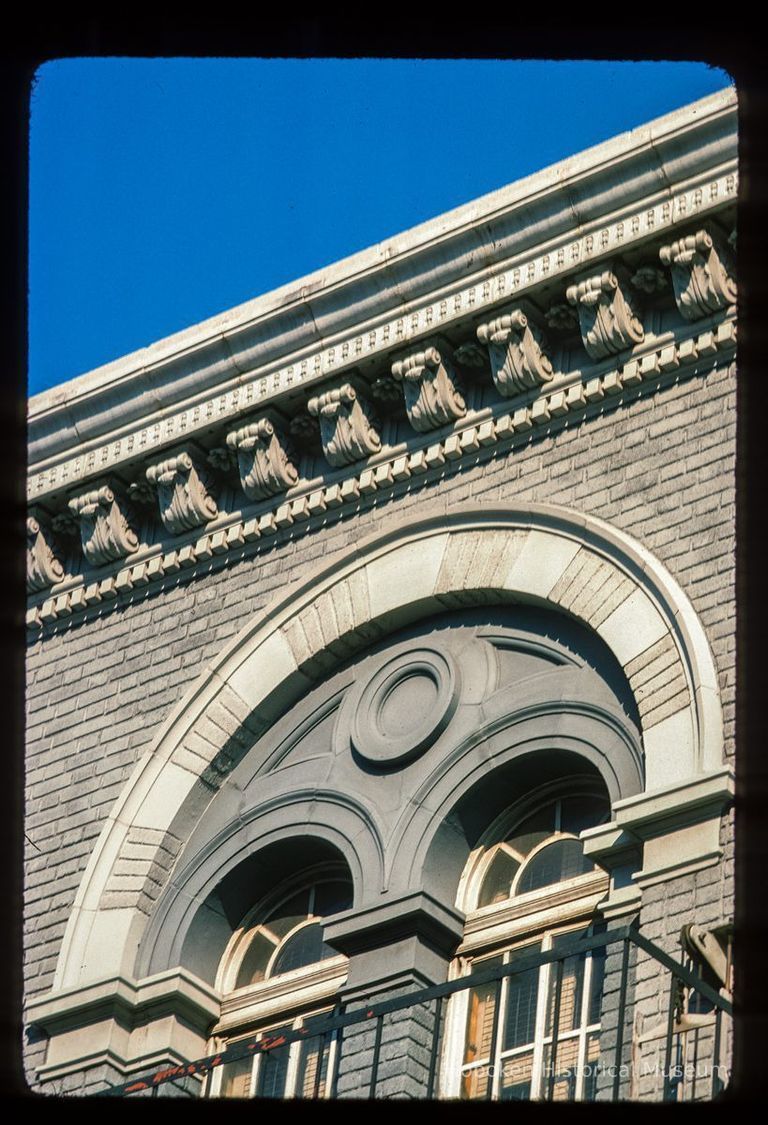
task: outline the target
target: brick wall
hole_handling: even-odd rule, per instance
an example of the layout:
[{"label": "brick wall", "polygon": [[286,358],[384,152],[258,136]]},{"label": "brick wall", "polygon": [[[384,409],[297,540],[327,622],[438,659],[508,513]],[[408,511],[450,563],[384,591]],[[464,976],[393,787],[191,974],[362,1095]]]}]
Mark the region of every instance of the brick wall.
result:
[{"label": "brick wall", "polygon": [[[724,708],[727,757],[733,755],[735,648],[734,541],[735,376],[727,367],[659,386],[628,391],[582,414],[532,432],[528,441],[510,453],[496,450],[446,466],[439,479],[413,479],[362,499],[357,509],[299,533],[286,532],[241,561],[234,558],[192,579],[180,572],[175,583],[141,597],[125,594],[92,619],[70,619],[47,628],[30,642],[27,685],[28,749],[26,784],[27,888],[25,907],[25,972],[29,997],[49,991],[63,933],[86,863],[109,811],[162,721],[204,667],[245,622],[308,569],[384,526],[389,517],[404,518],[429,503],[545,502],[563,505],[605,520],[641,542],[669,569],[688,595],[705,628],[714,653]],[[642,925],[648,936],[672,951],[681,922],[695,909],[698,922],[730,916],[733,872],[731,829],[726,827],[727,858],[721,867],[651,889],[646,896]],[[28,1048],[29,1068],[42,1061],[43,1044]]]}]

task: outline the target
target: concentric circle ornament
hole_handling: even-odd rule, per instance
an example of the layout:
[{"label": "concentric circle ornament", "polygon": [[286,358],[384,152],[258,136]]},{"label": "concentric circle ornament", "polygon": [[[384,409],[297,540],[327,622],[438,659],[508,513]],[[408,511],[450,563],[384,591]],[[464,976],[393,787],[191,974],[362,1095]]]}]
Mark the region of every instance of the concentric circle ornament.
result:
[{"label": "concentric circle ornament", "polygon": [[459,672],[453,661],[446,653],[426,648],[418,648],[390,657],[367,679],[355,685],[345,701],[342,723],[347,729],[351,748],[368,762],[381,766],[398,767],[422,754],[432,745],[447,726],[456,709],[459,693]]}]

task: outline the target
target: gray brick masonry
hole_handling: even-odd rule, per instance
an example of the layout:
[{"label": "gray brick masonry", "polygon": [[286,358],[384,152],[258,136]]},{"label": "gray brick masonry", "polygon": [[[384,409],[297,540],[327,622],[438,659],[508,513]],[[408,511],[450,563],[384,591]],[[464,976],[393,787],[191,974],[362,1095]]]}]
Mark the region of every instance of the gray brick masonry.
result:
[{"label": "gray brick masonry", "polygon": [[[558,504],[597,517],[635,538],[664,564],[686,592],[705,629],[714,654],[724,711],[727,760],[733,757],[735,671],[734,519],[735,515],[735,380],[726,367],[656,388],[626,391],[587,416],[568,418],[566,425],[534,427],[526,444],[483,461],[467,458],[446,466],[440,479],[422,482],[417,476],[385,492],[362,496],[359,507],[297,534],[288,530],[262,542],[259,553],[190,578],[183,569],[164,587],[139,597],[129,591],[92,618],[73,617],[44,629],[29,644],[27,700],[25,971],[29,998],[50,990],[63,933],[83,872],[107,815],[162,722],[211,658],[279,593],[320,561],[328,562],[391,521],[413,518],[428,504],[534,502]],[[694,915],[700,925],[730,917],[733,886],[733,840],[730,820],[723,832],[723,864],[646,890],[640,922],[643,933],[676,956],[680,926]],[[663,641],[637,658],[630,673],[641,711],[657,707],[688,688],[665,678],[667,653]],[[620,593],[590,570],[585,586],[574,573],[574,602],[602,602],[607,616]],[[642,958],[637,962],[638,1016],[646,1023],[655,1017],[656,992],[645,994]],[[382,1086],[402,1081],[395,1056],[382,1056]],[[126,877],[141,852],[142,841],[132,837],[124,857]],[[41,1045],[28,1048],[29,1074],[42,1057]],[[232,734],[232,717],[221,713],[221,728]],[[472,561],[458,556],[444,565],[469,566]],[[67,1092],[77,1079],[66,1079]]]}]

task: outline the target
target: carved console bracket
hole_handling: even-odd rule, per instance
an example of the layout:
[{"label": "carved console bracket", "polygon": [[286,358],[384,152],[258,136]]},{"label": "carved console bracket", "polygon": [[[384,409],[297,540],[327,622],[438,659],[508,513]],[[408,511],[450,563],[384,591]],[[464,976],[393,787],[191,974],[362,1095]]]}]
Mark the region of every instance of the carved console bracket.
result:
[{"label": "carved console bracket", "polygon": [[487,346],[490,359],[493,380],[500,394],[509,397],[552,380],[553,372],[552,363],[543,350],[543,343],[539,333],[520,309],[510,309],[487,323],[481,324],[477,329],[478,339]]},{"label": "carved console bracket", "polygon": [[236,452],[241,486],[247,497],[252,500],[260,500],[287,490],[298,481],[298,470],[292,462],[286,443],[285,435],[277,428],[274,420],[267,415],[247,421],[242,427],[227,433],[226,442],[229,449]]},{"label": "carved console bracket", "polygon": [[706,230],[702,229],[661,248],[659,252],[660,261],[671,269],[675,298],[680,314],[688,320],[694,320],[727,307],[736,302],[737,286],[729,271],[728,249],[719,240]]},{"label": "carved console bracket", "polygon": [[174,534],[200,526],[215,517],[218,511],[217,504],[211,492],[211,482],[203,457],[195,450],[187,448],[147,468],[146,479],[157,491],[160,518],[166,531]]},{"label": "carved console bracket", "polygon": [[104,484],[95,489],[71,498],[69,502],[69,509],[79,523],[82,548],[86,560],[93,565],[100,565],[123,557],[138,549],[138,536],[130,524],[130,518],[124,499],[115,486]]},{"label": "carved console bracket", "polygon": [[342,466],[367,457],[379,451],[381,447],[381,440],[377,427],[378,423],[369,402],[352,382],[345,381],[310,399],[308,403],[308,412],[319,420],[323,450],[326,458],[333,467]]},{"label": "carved console bracket", "polygon": [[569,303],[577,308],[584,347],[591,358],[601,359],[624,350],[642,342],[644,338],[643,326],[637,316],[629,288],[621,283],[617,274],[609,269],[600,274],[584,278],[567,289],[566,296]]},{"label": "carved console bracket", "polygon": [[419,432],[426,432],[462,418],[466,413],[466,405],[462,395],[460,382],[453,366],[453,353],[450,345],[442,339],[424,343],[422,350],[410,354],[393,363],[391,370],[395,379],[402,381],[406,408],[411,425]]},{"label": "carved console bracket", "polygon": [[64,567],[57,556],[55,542],[51,533],[51,528],[39,513],[33,512],[27,516],[27,590],[32,591],[39,591],[53,585],[64,577]]}]

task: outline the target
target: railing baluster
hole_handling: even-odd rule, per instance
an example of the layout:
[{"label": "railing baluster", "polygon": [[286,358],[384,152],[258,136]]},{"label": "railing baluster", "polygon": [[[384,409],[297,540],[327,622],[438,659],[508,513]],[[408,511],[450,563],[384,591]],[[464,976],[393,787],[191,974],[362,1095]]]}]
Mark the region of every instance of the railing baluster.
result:
[{"label": "railing baluster", "polygon": [[[576,957],[623,943],[623,950],[616,1049],[617,1072],[613,1082],[613,1098],[620,1094],[621,1055],[626,1037],[627,1007],[629,1000],[629,961],[631,946],[643,951],[659,968],[670,972],[671,981],[666,1050],[664,1096],[668,1101],[676,1088],[671,1072],[675,1009],[679,989],[683,986],[694,989],[712,1004],[715,1010],[715,1057],[712,1082],[713,1096],[723,1088],[717,1069],[722,1041],[722,1013],[732,1017],[732,1004],[698,976],[632,928],[625,926],[615,931],[577,939],[562,948],[530,954],[522,953],[514,963],[478,970],[466,977],[415,991],[409,995],[378,1002],[371,1007],[347,1011],[341,1003],[331,1015],[311,1018],[310,1024],[281,1034],[281,1044],[287,1046],[296,1041],[325,1036],[318,1066],[322,1075],[323,1058],[327,1059],[329,1097],[337,1098],[342,1062],[342,1050],[346,1029],[378,1020],[370,1089],[375,1095],[385,1015],[436,1002],[435,1024],[433,1028],[428,1084],[429,1091],[434,1096],[439,1068],[442,1004],[450,997],[468,990],[482,990],[494,1004],[489,1065],[495,1069],[500,1046],[504,982],[528,972],[539,972],[543,966],[558,966],[557,1004],[561,1005],[564,958]],[[181,1080],[194,1073],[209,1075],[218,1067],[238,1062],[266,1050],[256,1039],[237,1041],[209,1056],[158,1070],[98,1093],[93,1096],[127,1096],[142,1093],[158,1096],[160,1085]],[[557,1011],[552,1039],[552,1071],[549,1085],[553,1093],[557,1064],[560,1006]],[[493,1098],[496,1078],[489,1082],[486,1097]]]},{"label": "railing baluster", "polygon": [[[691,1033],[693,1042],[692,1077],[691,1084],[691,1092],[690,1101],[696,1101],[696,1088],[698,1073],[698,1069],[700,1042],[700,1028],[695,1028]],[[687,1052],[690,1044],[687,1038],[685,1044],[685,1052],[683,1056],[683,1062],[686,1066],[687,1071]]]},{"label": "railing baluster", "polygon": [[712,1079],[711,1095],[713,1098],[720,1092],[721,1086],[719,1076],[720,1043],[721,1035],[721,1023],[722,1011],[719,1007],[716,1009],[714,1043],[713,1048]]},{"label": "railing baluster", "polygon": [[562,956],[557,962],[555,989],[555,1006],[553,1015],[552,1038],[550,1058],[550,1071],[548,1079],[547,1096],[548,1101],[553,1101],[555,1079],[561,999],[562,981],[564,962]]},{"label": "railing baluster", "polygon": [[500,978],[495,981],[494,997],[492,1030],[487,1088],[485,1096],[487,1100],[491,1100],[493,1096],[493,1088],[495,1077],[497,1042],[498,1043],[500,1008],[501,988],[502,982]]},{"label": "railing baluster", "polygon": [[665,1050],[663,1101],[672,1101],[671,1062],[672,1046],[677,990],[677,981],[675,976],[672,972],[669,999],[669,1008]]},{"label": "railing baluster", "polygon": [[619,1097],[621,1070],[621,1055],[623,1047],[623,1039],[628,983],[629,955],[629,940],[625,937],[623,944],[621,976],[616,1041],[614,1075],[612,1093],[612,1100],[617,1101]]},{"label": "railing baluster", "polygon": [[326,1033],[320,1037],[319,1051],[316,1066],[316,1070],[313,1093],[313,1098],[318,1099],[320,1095],[321,1080],[322,1074],[322,1068],[324,1060],[327,1040],[329,1035]]},{"label": "railing baluster", "polygon": [[376,1020],[376,1029],[369,1092],[369,1098],[374,1098],[377,1079],[383,1024],[383,1015],[379,1015]]},{"label": "railing baluster", "polygon": [[440,1036],[440,1029],[443,1001],[443,997],[437,996],[435,1003],[434,1025],[432,1039],[426,1098],[429,1099],[433,1098]]}]

